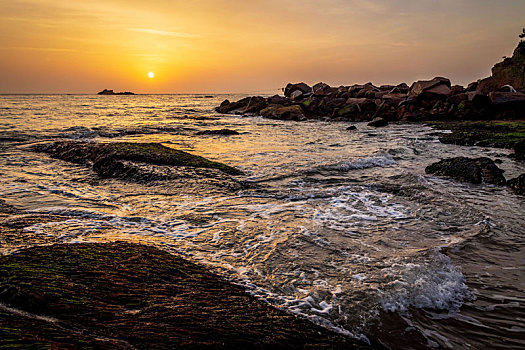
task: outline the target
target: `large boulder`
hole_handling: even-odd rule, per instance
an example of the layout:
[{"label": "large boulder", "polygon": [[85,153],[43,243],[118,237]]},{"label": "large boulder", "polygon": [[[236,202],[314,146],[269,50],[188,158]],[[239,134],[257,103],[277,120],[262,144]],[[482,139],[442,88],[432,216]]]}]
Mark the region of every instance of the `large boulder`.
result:
[{"label": "large boulder", "polygon": [[492,75],[494,79],[500,87],[504,85],[512,85],[516,90],[525,92],[525,41],[521,41],[515,50],[511,58],[505,58],[504,61],[497,64],[492,68]]},{"label": "large boulder", "polygon": [[306,116],[304,114],[303,110],[297,105],[286,106],[276,105],[272,105],[260,111],[261,116],[266,118],[284,120],[290,120],[301,121],[306,120]]},{"label": "large boulder", "polygon": [[476,184],[485,183],[499,185],[505,185],[506,181],[505,177],[503,175],[503,170],[499,169],[495,163],[490,159],[485,157],[479,158],[456,157],[442,160],[429,166],[425,169],[426,173],[441,176],[447,176],[463,182],[468,182]]},{"label": "large boulder", "polygon": [[521,195],[525,195],[525,174],[523,174],[516,178],[512,179],[507,182],[507,186],[508,186],[514,190],[517,194]]},{"label": "large boulder", "polygon": [[428,81],[417,81],[411,85],[409,95],[414,98],[418,97],[419,98],[443,99],[451,94],[451,83],[449,79],[440,77],[437,77]]},{"label": "large boulder", "polygon": [[478,94],[484,95],[488,95],[490,92],[497,91],[501,86],[493,77],[489,77],[484,79],[478,80],[475,91]]},{"label": "large boulder", "polygon": [[251,97],[247,97],[235,102],[231,102],[228,100],[223,101],[220,106],[215,109],[219,113],[224,113],[224,114],[242,110],[243,109],[247,107],[251,100]]},{"label": "large boulder", "polygon": [[267,107],[268,103],[267,104],[267,99],[264,97],[258,96],[255,96],[251,97],[246,107],[243,111],[243,113],[254,113],[258,114],[261,110]]},{"label": "large boulder", "polygon": [[291,101],[285,97],[278,95],[274,95],[274,96],[267,98],[267,105],[273,105],[273,104],[277,105],[281,105],[286,106],[291,104]]},{"label": "large boulder", "polygon": [[284,91],[284,95],[289,98],[290,98],[295,91],[299,91],[303,94],[311,93],[312,92],[312,88],[308,85],[305,83],[300,83],[294,84],[290,83],[285,87]]}]

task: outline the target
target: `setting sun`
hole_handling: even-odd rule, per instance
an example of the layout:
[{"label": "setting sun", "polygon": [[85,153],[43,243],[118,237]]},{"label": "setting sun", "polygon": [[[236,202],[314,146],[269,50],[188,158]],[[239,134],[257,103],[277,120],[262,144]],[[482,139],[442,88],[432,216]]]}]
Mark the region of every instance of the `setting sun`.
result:
[{"label": "setting sun", "polygon": [[155,76],[156,75],[152,72],[149,72],[148,75],[149,78],[154,78]]}]

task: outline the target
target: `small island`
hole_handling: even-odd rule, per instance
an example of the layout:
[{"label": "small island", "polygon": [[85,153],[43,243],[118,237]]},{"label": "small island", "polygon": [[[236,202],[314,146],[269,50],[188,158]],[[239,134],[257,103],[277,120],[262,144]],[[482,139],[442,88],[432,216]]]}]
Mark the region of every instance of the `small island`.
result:
[{"label": "small island", "polygon": [[126,91],[127,92],[114,92],[114,90],[105,89],[97,93],[99,95],[135,95],[135,93]]}]

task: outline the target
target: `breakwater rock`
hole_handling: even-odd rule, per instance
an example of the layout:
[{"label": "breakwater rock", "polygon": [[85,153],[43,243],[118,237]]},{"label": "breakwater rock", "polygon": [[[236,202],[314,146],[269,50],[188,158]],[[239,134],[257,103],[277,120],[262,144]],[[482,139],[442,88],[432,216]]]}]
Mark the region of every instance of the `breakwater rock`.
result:
[{"label": "breakwater rock", "polygon": [[493,68],[493,76],[470,84],[466,87],[451,84],[449,79],[442,77],[417,81],[410,85],[405,84],[376,86],[371,83],[334,87],[322,82],[311,86],[303,82],[294,84],[290,83],[283,90],[284,96],[275,95],[271,97],[254,96],[231,102],[226,100],[215,110],[220,113],[231,113],[245,115],[257,115],[273,119],[301,121],[305,120],[346,121],[370,121],[379,117],[387,121],[469,120],[519,119],[525,117],[525,42],[521,42],[518,46],[512,58],[508,58]]}]

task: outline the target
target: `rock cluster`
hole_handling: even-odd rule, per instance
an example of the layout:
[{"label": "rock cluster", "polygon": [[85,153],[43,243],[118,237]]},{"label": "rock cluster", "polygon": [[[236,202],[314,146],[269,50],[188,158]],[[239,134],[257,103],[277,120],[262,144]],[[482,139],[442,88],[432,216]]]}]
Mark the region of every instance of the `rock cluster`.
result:
[{"label": "rock cluster", "polygon": [[493,69],[493,76],[470,84],[466,87],[451,84],[449,79],[441,77],[414,82],[410,87],[406,84],[376,86],[371,84],[332,87],[323,82],[310,86],[304,83],[288,84],[283,90],[284,96],[263,97],[259,96],[247,97],[235,102],[225,100],[216,110],[220,113],[232,113],[246,115],[259,115],[267,118],[300,121],[310,119],[344,121],[371,121],[380,117],[385,121],[414,121],[451,119],[456,120],[511,119],[525,117],[525,43],[520,43],[513,56],[496,65]]},{"label": "rock cluster", "polygon": [[114,90],[105,89],[97,93],[99,95],[136,95],[132,92],[127,91],[125,92],[114,92]]}]

